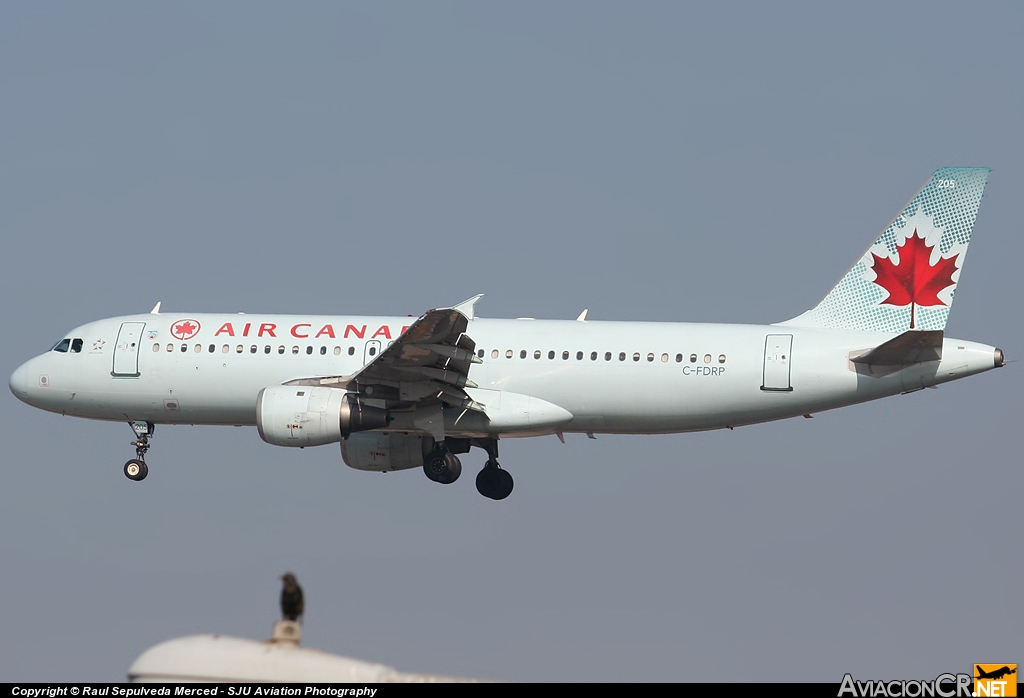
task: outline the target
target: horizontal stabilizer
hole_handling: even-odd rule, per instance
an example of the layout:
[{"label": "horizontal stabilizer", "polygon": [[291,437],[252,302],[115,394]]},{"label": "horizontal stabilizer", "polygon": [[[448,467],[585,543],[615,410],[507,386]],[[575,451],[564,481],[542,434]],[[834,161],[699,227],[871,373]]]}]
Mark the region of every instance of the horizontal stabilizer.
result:
[{"label": "horizontal stabilizer", "polygon": [[852,362],[864,366],[893,367],[942,360],[943,330],[910,330],[854,358],[850,358]]}]

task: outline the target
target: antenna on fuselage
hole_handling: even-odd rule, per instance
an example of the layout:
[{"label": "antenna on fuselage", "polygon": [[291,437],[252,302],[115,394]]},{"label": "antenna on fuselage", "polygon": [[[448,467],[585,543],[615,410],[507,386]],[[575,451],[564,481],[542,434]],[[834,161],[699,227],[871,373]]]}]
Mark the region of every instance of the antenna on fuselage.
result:
[{"label": "antenna on fuselage", "polygon": [[150,314],[159,315],[160,313],[161,303],[163,302],[157,302],[157,303],[151,311]]},{"label": "antenna on fuselage", "polygon": [[589,309],[584,309],[577,318],[576,321],[582,322],[586,322],[586,317]]}]

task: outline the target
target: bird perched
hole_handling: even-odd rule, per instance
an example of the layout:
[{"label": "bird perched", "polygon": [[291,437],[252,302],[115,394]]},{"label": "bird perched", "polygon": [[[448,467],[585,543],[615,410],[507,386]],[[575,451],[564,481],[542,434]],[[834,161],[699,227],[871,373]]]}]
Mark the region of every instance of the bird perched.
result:
[{"label": "bird perched", "polygon": [[280,601],[282,614],[284,619],[292,621],[296,621],[300,619],[304,612],[304,601],[302,588],[298,585],[295,575],[289,572],[280,577],[284,583]]}]

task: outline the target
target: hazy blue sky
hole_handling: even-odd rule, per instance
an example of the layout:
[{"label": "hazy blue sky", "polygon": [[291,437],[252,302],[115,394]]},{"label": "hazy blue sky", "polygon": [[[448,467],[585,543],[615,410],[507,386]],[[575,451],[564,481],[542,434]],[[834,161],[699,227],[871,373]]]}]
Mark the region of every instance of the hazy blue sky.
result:
[{"label": "hazy blue sky", "polygon": [[[813,306],[939,166],[993,167],[947,333],[1002,347],[1011,361],[1024,354],[1020,304],[1022,157],[1024,113],[1019,3],[587,3],[3,3],[0,7],[0,328],[0,366],[7,374],[75,326],[100,317],[147,311],[159,300],[167,311],[417,314],[482,293],[481,316],[571,318],[589,306],[591,319],[775,322]],[[451,487],[437,486],[416,471],[379,475],[350,470],[335,446],[295,451],[267,446],[252,428],[158,427],[146,483],[131,483],[120,470],[132,451],[128,426],[58,417],[0,395],[0,599],[0,680],[120,680],[135,657],[157,642],[202,631],[264,639],[276,615],[281,572],[294,570],[307,593],[305,645],[419,671],[518,680],[812,680],[926,678],[981,662],[1024,661],[1020,506],[1023,380],[1015,362],[1007,368],[940,388],[788,422],[696,435],[504,440],[501,461],[517,478],[514,495],[501,503],[479,497],[472,482],[484,454],[462,458],[467,475]]]}]

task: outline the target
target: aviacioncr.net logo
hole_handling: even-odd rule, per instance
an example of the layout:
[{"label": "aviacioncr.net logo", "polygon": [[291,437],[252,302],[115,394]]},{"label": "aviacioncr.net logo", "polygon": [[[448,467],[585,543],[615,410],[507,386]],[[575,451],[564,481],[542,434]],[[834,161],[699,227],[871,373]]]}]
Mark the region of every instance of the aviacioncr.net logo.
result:
[{"label": "aviacioncr.net logo", "polygon": [[850,696],[854,698],[875,698],[879,697],[898,698],[972,698],[972,675],[944,673],[932,681],[914,680],[899,680],[883,681],[877,680],[857,681],[848,672],[844,677],[838,694],[839,698]]}]

